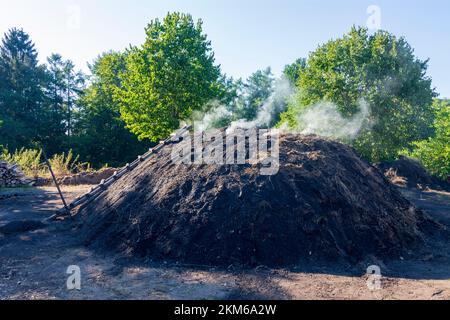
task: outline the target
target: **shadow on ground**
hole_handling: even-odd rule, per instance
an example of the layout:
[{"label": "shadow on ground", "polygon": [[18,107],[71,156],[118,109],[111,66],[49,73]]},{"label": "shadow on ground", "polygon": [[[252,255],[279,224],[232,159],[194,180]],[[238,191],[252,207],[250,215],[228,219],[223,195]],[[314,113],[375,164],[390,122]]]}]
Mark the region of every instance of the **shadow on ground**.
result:
[{"label": "shadow on ground", "polygon": [[[328,264],[300,265],[286,269],[272,269],[261,266],[252,270],[242,270],[237,268],[219,269],[209,266],[190,266],[166,262],[121,258],[110,252],[95,252],[83,246],[71,224],[67,221],[51,223],[36,229],[7,235],[0,233],[0,299],[446,299],[450,298],[450,240],[448,232],[429,240],[429,248],[418,254],[419,258],[411,259],[404,257],[394,261],[380,261],[373,257],[357,265]],[[0,191],[0,227],[11,222],[27,220],[37,221],[48,217],[62,206],[55,188]],[[441,223],[450,229],[450,194],[403,189],[402,192],[416,204]],[[381,291],[370,291],[367,286],[366,268],[372,264],[380,265],[383,275]],[[66,286],[67,276],[66,271],[69,265],[80,265],[82,277],[82,290],[69,291]],[[69,201],[86,190],[64,190]]]}]

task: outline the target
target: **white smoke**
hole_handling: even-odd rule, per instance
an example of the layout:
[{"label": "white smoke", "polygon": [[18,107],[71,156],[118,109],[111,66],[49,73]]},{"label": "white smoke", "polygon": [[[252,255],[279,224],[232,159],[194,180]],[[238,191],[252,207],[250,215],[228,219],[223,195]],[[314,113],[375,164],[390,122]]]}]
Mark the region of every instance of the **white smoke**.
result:
[{"label": "white smoke", "polygon": [[271,95],[259,109],[256,118],[253,120],[249,121],[242,119],[232,122],[227,131],[232,131],[238,128],[247,129],[259,127],[269,127],[273,122],[275,118],[282,112],[286,111],[288,104],[289,100],[294,96],[295,90],[288,79],[283,76],[275,82],[274,89],[273,93]]},{"label": "white smoke", "polygon": [[[297,110],[296,118],[297,126],[294,128],[288,128],[286,124],[282,125],[280,129],[285,132],[292,132],[304,134],[314,134],[325,137],[350,141],[355,139],[363,129],[369,129],[373,125],[370,121],[370,108],[368,103],[362,99],[358,102],[359,110],[352,117],[344,117],[336,105],[330,102],[321,102],[308,107],[295,105],[299,100],[297,91],[286,77],[282,77],[275,82],[273,94],[270,96],[259,109],[256,118],[250,121],[243,119],[233,121],[228,127],[227,132],[231,132],[238,128],[244,129],[259,128],[267,128],[272,125],[282,112],[286,111],[288,105],[292,106],[294,110]],[[209,105],[208,112],[204,113],[199,112],[193,115],[194,123],[194,128],[197,132],[204,131],[215,128],[223,127],[221,119],[229,119],[233,117],[233,114],[229,107],[213,100]]]},{"label": "white smoke", "polygon": [[298,131],[303,134],[316,134],[325,137],[346,140],[353,140],[358,136],[362,129],[367,128],[371,125],[369,120],[370,112],[369,105],[363,99],[359,103],[359,111],[351,117],[344,117],[339,111],[336,105],[332,103],[326,102],[319,103],[303,109],[304,111],[299,113],[297,117],[298,126],[296,131]]},{"label": "white smoke", "polygon": [[221,104],[217,101],[213,101],[209,103],[211,107],[209,107],[209,111],[205,113],[197,112],[192,117],[194,120],[194,130],[197,132],[202,132],[216,127],[216,125],[221,119],[232,118],[232,113],[226,105]]},{"label": "white smoke", "polygon": [[[288,79],[283,76],[275,82],[273,92],[270,96],[259,108],[255,119],[250,121],[244,119],[240,119],[232,122],[228,127],[228,131],[238,128],[247,129],[258,127],[267,127],[271,126],[276,118],[287,109],[288,101],[294,96],[295,90]],[[206,113],[202,112],[196,112],[191,117],[194,121],[194,128],[196,132],[205,131],[209,129],[217,128],[222,126],[221,119],[233,119],[233,113],[227,105],[223,105],[216,101],[211,101],[208,105]]]}]

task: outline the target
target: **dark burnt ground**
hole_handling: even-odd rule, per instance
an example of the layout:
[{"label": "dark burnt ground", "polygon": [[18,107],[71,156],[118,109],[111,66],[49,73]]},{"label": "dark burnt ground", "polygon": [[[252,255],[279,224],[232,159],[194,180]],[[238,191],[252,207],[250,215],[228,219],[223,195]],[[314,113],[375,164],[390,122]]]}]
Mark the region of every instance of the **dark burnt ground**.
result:
[{"label": "dark burnt ground", "polygon": [[169,146],[113,184],[103,195],[78,211],[79,233],[88,246],[104,251],[112,249],[131,257],[143,257],[204,265],[281,266],[326,262],[354,264],[372,257],[383,258],[395,258],[415,255],[425,244],[426,233],[442,233],[442,228],[417,209],[392,186],[376,168],[361,160],[353,149],[345,145],[314,136],[284,135],[281,141],[279,174],[272,176],[262,176],[257,165],[176,165],[171,163]]}]

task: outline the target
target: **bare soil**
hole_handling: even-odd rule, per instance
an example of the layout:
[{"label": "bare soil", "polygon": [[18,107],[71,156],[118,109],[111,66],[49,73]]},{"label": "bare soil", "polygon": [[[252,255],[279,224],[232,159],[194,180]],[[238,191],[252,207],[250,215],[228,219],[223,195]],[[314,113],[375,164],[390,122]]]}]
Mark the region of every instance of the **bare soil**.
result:
[{"label": "bare soil", "polygon": [[[203,266],[184,265],[125,258],[109,252],[100,253],[84,246],[72,224],[64,221],[47,224],[41,229],[0,236],[0,299],[309,299],[450,299],[450,238],[441,236],[429,239],[429,251],[413,259],[402,257],[398,259],[381,261],[374,258],[360,264],[346,267],[323,264],[297,266],[288,269],[257,267],[250,270],[218,268]],[[49,216],[61,206],[55,188],[0,190],[0,227],[15,221],[40,220]],[[414,189],[399,189],[403,194],[441,223],[450,229],[450,193],[436,191],[426,192]],[[381,289],[372,291],[367,286],[366,268],[373,264],[380,265],[382,274]],[[68,265],[78,265],[81,269],[81,290],[69,291],[66,287]],[[64,193],[70,200],[87,191],[89,186],[63,188]]]},{"label": "bare soil", "polygon": [[[69,186],[92,185],[96,185],[100,184],[102,180],[106,179],[113,175],[118,169],[112,168],[103,168],[97,171],[81,172],[76,174],[58,177],[57,178],[58,185]],[[53,178],[49,177],[44,178],[40,177],[35,181],[35,186],[54,186]]]}]

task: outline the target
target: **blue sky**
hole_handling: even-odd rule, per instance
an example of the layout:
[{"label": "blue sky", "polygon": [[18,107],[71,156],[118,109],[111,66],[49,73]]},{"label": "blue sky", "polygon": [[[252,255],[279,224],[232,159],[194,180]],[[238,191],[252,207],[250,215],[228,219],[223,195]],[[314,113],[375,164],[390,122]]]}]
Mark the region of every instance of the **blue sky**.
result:
[{"label": "blue sky", "polygon": [[22,27],[30,34],[38,49],[42,62],[51,52],[57,52],[74,61],[78,67],[87,70],[86,65],[102,52],[112,49],[121,51],[130,44],[141,44],[144,39],[144,28],[151,19],[164,16],[168,11],[179,11],[191,13],[195,18],[203,18],[204,26],[223,71],[235,77],[246,77],[254,71],[270,65],[277,75],[284,66],[299,57],[305,57],[320,44],[342,35],[354,25],[365,25],[368,18],[367,7],[376,4],[381,10],[381,28],[405,37],[415,49],[418,56],[423,59],[430,58],[429,74],[442,97],[450,97],[450,18],[450,0],[415,1],[397,0],[393,1],[375,0],[308,0],[240,0],[130,0],[126,1],[110,0],[0,0],[0,31],[2,35],[10,26]]}]

